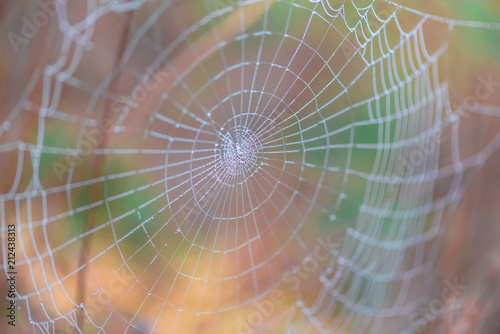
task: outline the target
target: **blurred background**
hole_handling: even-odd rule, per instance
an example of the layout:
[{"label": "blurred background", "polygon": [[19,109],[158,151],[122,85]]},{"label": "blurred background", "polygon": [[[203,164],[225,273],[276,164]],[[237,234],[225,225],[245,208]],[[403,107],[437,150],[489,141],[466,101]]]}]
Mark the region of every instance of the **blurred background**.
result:
[{"label": "blurred background", "polygon": [[[1,270],[8,277],[7,225],[16,225],[16,327],[2,315],[0,332],[12,333],[499,333],[499,238],[500,94],[500,4],[496,1],[400,1],[148,0],[32,0],[0,2],[0,160],[3,176],[0,180]],[[1,309],[9,305],[7,280],[1,279]]]}]

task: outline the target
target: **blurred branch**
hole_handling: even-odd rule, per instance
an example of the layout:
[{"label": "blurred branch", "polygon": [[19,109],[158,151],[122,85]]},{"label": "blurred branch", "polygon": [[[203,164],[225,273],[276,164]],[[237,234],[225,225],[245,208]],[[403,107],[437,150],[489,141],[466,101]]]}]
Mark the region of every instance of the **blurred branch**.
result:
[{"label": "blurred branch", "polygon": [[[79,289],[77,299],[80,304],[83,304],[85,300],[87,276],[87,270],[88,266],[85,266],[92,242],[94,234],[89,234],[82,242],[82,248],[79,257],[79,267],[81,267],[77,280]],[[118,64],[126,48],[129,32],[129,28],[133,15],[133,11],[129,11],[126,15],[122,34],[115,57],[115,64]],[[104,173],[105,163],[105,156],[93,154],[94,163],[91,177],[98,177]],[[102,192],[102,182],[95,182],[90,187],[89,203],[93,203],[98,201]],[[89,210],[89,214],[87,220],[87,230],[91,230],[96,224],[96,210]],[[105,104],[102,117],[104,119],[108,118],[111,111],[111,104],[112,100],[108,99]],[[119,76],[110,84],[109,91],[113,92],[118,91],[119,85]],[[84,326],[83,318],[85,314],[83,309],[78,314],[77,319],[77,323],[83,330]],[[103,133],[103,139],[96,148],[106,147],[109,140],[108,133]]]}]

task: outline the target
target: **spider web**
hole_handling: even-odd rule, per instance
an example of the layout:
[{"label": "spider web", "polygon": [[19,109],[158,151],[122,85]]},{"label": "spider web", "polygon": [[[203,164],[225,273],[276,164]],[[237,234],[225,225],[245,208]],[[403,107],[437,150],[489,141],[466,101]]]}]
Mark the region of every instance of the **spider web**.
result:
[{"label": "spider web", "polygon": [[[429,298],[437,249],[443,225],[443,209],[458,201],[465,190],[465,173],[478,169],[500,145],[500,136],[493,136],[472,154],[465,155],[459,139],[464,106],[451,106],[449,66],[449,41],[454,29],[499,30],[500,24],[453,20],[432,15],[389,1],[198,1],[58,1],[49,26],[50,46],[19,92],[10,97],[8,112],[2,118],[0,155],[13,166],[5,169],[11,183],[1,196],[2,245],[8,224],[15,223],[18,233],[17,269],[20,276],[16,301],[35,332],[222,333],[375,333],[419,330],[407,322],[409,315]],[[500,116],[499,109],[480,105],[472,112],[487,117]],[[3,249],[2,268],[7,273],[7,256]],[[428,27],[438,31],[430,43]],[[424,151],[418,149],[421,142],[429,144]]]}]

